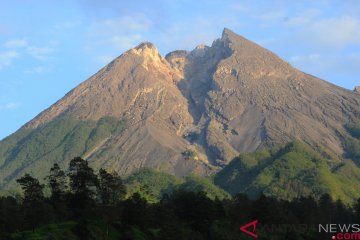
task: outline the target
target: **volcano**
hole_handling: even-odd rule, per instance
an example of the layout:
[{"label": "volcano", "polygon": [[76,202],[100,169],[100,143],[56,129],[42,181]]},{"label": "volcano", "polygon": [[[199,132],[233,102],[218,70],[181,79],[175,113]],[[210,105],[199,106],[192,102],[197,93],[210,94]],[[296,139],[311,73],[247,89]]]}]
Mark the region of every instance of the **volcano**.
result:
[{"label": "volcano", "polygon": [[40,177],[44,177],[55,162],[65,167],[73,157],[80,156],[88,160],[93,167],[115,170],[124,175],[129,174],[140,168],[149,167],[181,176],[191,173],[207,176],[220,170],[239,154],[250,153],[260,149],[280,146],[295,140],[300,141],[331,156],[342,159],[345,153],[344,139],[350,136],[345,126],[350,120],[360,118],[360,96],[358,92],[347,90],[305,73],[296,69],[273,53],[238,35],[228,29],[224,29],[221,37],[213,42],[211,46],[200,45],[190,52],[181,50],[170,52],[163,58],[152,43],[146,42],[124,53],[11,135],[0,142],[0,183],[2,188],[10,188],[17,178],[28,172]]}]

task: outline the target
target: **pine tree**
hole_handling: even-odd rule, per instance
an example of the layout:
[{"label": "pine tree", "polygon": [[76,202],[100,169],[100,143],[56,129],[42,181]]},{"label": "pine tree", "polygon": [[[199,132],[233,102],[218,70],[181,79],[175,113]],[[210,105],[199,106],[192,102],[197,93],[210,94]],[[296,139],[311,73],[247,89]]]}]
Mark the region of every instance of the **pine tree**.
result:
[{"label": "pine tree", "polygon": [[43,191],[44,185],[40,184],[38,180],[39,179],[34,178],[28,174],[25,174],[24,176],[19,179],[15,180],[21,185],[23,191],[24,197],[24,204],[30,204],[40,202],[44,200],[44,196]]},{"label": "pine tree", "polygon": [[69,186],[70,184],[70,189],[73,195],[72,206],[76,208],[86,208],[89,203],[93,202],[95,194],[95,190],[98,185],[98,179],[92,168],[88,166],[88,162],[79,157],[76,157],[70,161],[69,168],[69,174],[68,174],[70,181]]},{"label": "pine tree", "polygon": [[360,198],[358,198],[353,207],[354,211],[355,217],[356,222],[360,222]]},{"label": "pine tree", "polygon": [[55,217],[57,221],[66,219],[67,214],[68,215],[66,199],[68,186],[67,185],[67,181],[65,172],[60,168],[58,164],[55,163],[51,169],[49,175],[44,179],[48,181],[48,185],[50,189],[51,193],[51,195],[49,201],[51,204],[53,208],[56,215],[53,217]]},{"label": "pine tree", "polygon": [[48,180],[48,185],[51,191],[51,200],[52,202],[56,202],[63,201],[67,190],[67,186],[66,175],[64,171],[60,169],[59,165],[56,162],[50,170],[50,174],[44,179]]},{"label": "pine tree", "polygon": [[120,176],[116,173],[111,174],[106,171],[107,170],[101,169],[99,171],[99,190],[98,190],[101,203],[104,205],[116,205],[119,201],[124,199],[126,193],[126,189]]},{"label": "pine tree", "polygon": [[28,174],[25,174],[24,176],[16,180],[21,186],[23,191],[24,198],[23,199],[23,210],[25,217],[25,223],[34,231],[37,226],[45,219],[48,213],[45,208],[43,191],[44,185],[39,183],[38,179],[34,178]]}]

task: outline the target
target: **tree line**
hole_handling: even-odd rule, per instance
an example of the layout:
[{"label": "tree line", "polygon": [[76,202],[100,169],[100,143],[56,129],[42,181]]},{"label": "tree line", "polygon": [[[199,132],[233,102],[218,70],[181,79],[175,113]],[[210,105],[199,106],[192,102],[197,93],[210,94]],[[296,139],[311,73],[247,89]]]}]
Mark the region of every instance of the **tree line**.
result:
[{"label": "tree line", "polygon": [[[46,184],[51,193],[44,195],[45,185],[31,175],[27,174],[16,180],[22,189],[22,197],[18,198],[10,196],[0,198],[0,239],[25,239],[32,232],[36,232],[39,227],[51,224],[56,228],[57,224],[68,222],[72,223],[70,231],[74,239],[123,239],[127,240],[146,239],[168,240],[173,239],[216,240],[239,239],[252,239],[239,230],[241,226],[253,220],[258,220],[257,233],[261,239],[308,239],[331,239],[331,236],[318,232],[317,226],[320,222],[324,224],[337,223],[360,223],[360,199],[351,206],[345,204],[339,200],[334,201],[327,193],[317,200],[310,196],[298,198],[291,201],[279,200],[262,195],[259,199],[252,199],[241,193],[236,195],[231,199],[209,199],[204,192],[196,192],[177,190],[169,194],[164,194],[161,200],[155,203],[148,203],[138,192],[128,197],[126,188],[120,176],[116,173],[110,173],[103,169],[96,172],[89,166],[87,161],[77,157],[70,161],[67,172],[60,168],[57,163],[52,166],[46,179]],[[51,231],[39,239],[65,239],[55,235],[48,235]],[[100,231],[94,231],[95,224],[100,224],[105,227]]]}]

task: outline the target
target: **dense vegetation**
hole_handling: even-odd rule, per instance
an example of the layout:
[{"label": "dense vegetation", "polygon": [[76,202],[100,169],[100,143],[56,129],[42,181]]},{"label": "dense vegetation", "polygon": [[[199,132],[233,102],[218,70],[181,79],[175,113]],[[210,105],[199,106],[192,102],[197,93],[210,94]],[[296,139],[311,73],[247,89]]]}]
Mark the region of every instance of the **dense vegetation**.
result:
[{"label": "dense vegetation", "polygon": [[360,120],[356,119],[354,119],[345,126],[346,128],[352,136],[359,139],[360,137]]},{"label": "dense vegetation", "polygon": [[[2,141],[0,145],[0,172],[2,176],[0,179],[0,189],[14,189],[16,186],[14,180],[25,172],[22,171],[33,172],[41,178],[54,163],[59,163],[61,167],[65,167],[73,156],[84,156],[89,153],[98,145],[113,135],[122,131],[124,127],[124,121],[111,117],[104,117],[96,121],[89,120],[85,121],[81,121],[67,114],[63,114],[51,122],[32,131],[23,128],[14,134]],[[101,165],[101,160],[96,162]]]},{"label": "dense vegetation", "polygon": [[241,155],[233,161],[215,176],[215,183],[232,194],[241,193],[247,194],[252,198],[258,198],[261,194],[287,200],[301,197],[302,196],[313,196],[318,199],[322,194],[328,193],[335,199],[340,199],[348,203],[350,203],[360,196],[360,186],[358,176],[360,176],[360,169],[351,161],[344,161],[337,159],[330,159],[303,143],[295,141],[281,148],[260,151],[254,153]]},{"label": "dense vegetation", "polygon": [[221,199],[230,198],[230,194],[215,185],[210,179],[198,176],[190,175],[184,178],[179,178],[175,176],[162,172],[157,171],[153,169],[144,168],[132,174],[124,181],[127,187],[128,191],[128,196],[138,193],[145,199],[149,202],[156,202],[160,201],[164,194],[170,194],[174,191],[178,190],[182,190],[198,192],[202,192],[206,193],[207,197],[214,199],[216,198]]},{"label": "dense vegetation", "polygon": [[[329,195],[325,194],[317,200],[311,197],[304,197],[296,198],[292,201],[278,200],[262,195],[253,201],[243,194],[237,194],[231,199],[210,198],[202,191],[189,191],[193,188],[176,189],[172,192],[164,193],[159,202],[149,202],[137,192],[126,191],[125,185],[120,177],[115,173],[109,173],[101,168],[97,174],[82,158],[75,158],[70,161],[67,171],[62,170],[56,163],[52,166],[46,179],[47,185],[51,193],[47,198],[43,192],[45,186],[41,184],[39,180],[27,174],[17,180],[23,191],[22,197],[0,197],[0,239],[50,239],[54,240],[63,239],[123,239],[130,240],[155,239],[160,240],[181,239],[212,239],[216,240],[247,239],[246,235],[240,231],[239,227],[255,219],[259,221],[256,233],[263,239],[307,239],[330,239],[330,236],[325,236],[318,232],[316,225],[320,223],[330,223],[335,219],[341,223],[352,223],[360,221],[360,198],[351,208],[338,201],[334,202]],[[126,180],[132,182],[142,179],[150,179],[150,185],[146,191],[156,191],[152,194],[159,194],[162,188],[151,188],[151,181],[160,181],[160,185],[166,187],[170,182],[182,185],[191,186],[196,178],[179,180],[167,175],[160,179],[161,174],[145,169]]]},{"label": "dense vegetation", "polygon": [[350,158],[359,166],[360,166],[360,121],[358,120],[354,120],[349,123],[346,126],[347,131],[349,132],[351,136],[350,137],[346,137],[344,141],[346,150],[347,150],[348,156]]}]

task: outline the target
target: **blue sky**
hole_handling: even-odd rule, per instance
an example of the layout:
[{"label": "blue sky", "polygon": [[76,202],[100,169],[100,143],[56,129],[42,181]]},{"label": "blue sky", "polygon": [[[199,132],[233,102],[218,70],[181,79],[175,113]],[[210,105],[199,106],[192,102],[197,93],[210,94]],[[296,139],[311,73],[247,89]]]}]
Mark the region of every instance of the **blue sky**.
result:
[{"label": "blue sky", "polygon": [[269,49],[302,71],[312,74],[348,89],[360,84],[360,0],[343,0],[289,1],[285,0],[259,1],[220,1],[215,0],[181,1],[167,0],[147,1],[89,0],[20,0],[0,0],[0,139],[10,134],[60,98],[73,88],[96,72],[109,61],[142,41],[152,41],[163,55],[170,51],[180,49],[190,50],[202,43],[210,45],[214,39],[220,37],[223,28],[227,27],[239,34]]}]

